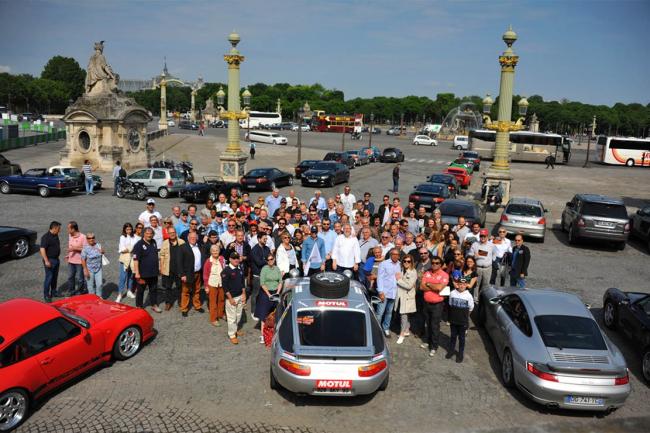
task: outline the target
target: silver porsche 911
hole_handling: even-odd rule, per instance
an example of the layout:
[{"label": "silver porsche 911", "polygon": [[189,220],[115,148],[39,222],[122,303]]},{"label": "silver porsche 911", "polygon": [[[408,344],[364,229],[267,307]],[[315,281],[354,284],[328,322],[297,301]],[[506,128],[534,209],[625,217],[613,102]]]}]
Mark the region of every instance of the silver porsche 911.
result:
[{"label": "silver porsche 911", "polygon": [[501,363],[501,379],[506,387],[516,387],[532,400],[551,408],[603,411],[610,411],[622,406],[630,393],[629,375],[624,358],[618,349],[601,330],[587,307],[578,297],[572,294],[552,290],[514,289],[498,289],[491,287],[481,292],[479,307],[479,319],[489,334]]}]

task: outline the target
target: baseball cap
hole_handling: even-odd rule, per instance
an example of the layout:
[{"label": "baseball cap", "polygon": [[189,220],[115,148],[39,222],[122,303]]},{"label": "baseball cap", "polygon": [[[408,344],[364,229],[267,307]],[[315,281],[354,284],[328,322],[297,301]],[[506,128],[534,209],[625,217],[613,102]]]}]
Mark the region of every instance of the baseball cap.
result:
[{"label": "baseball cap", "polygon": [[459,280],[459,282],[464,283],[469,283],[470,279],[470,278],[466,276],[462,276]]},{"label": "baseball cap", "polygon": [[479,233],[479,235],[483,235],[488,236],[488,232],[489,233],[487,229],[481,229]]},{"label": "baseball cap", "polygon": [[311,227],[310,232],[313,233],[318,233],[318,227],[314,225],[314,226]]},{"label": "baseball cap", "polygon": [[280,203],[287,203],[287,200],[284,198],[283,197],[280,201]]},{"label": "baseball cap", "polygon": [[458,270],[454,270],[452,273],[452,277],[454,280],[458,280],[462,277],[462,273]]},{"label": "baseball cap", "polygon": [[229,257],[231,259],[239,259],[240,257],[240,255],[236,252],[232,252]]},{"label": "baseball cap", "polygon": [[149,198],[146,203],[149,204],[155,204],[155,200],[153,198]]}]

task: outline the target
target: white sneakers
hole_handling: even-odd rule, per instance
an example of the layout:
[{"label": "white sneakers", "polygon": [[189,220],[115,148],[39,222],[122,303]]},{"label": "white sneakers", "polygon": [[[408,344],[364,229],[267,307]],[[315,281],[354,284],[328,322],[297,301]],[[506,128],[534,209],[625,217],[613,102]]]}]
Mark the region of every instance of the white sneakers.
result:
[{"label": "white sneakers", "polygon": [[122,293],[118,294],[116,299],[115,302],[117,303],[121,303],[122,298],[122,294],[120,294]]},{"label": "white sneakers", "polygon": [[384,330],[384,334],[386,337],[390,337],[390,331],[388,330]]},{"label": "white sneakers", "polygon": [[397,340],[396,343],[397,345],[402,344],[404,340],[404,336],[400,335]]},{"label": "white sneakers", "polygon": [[128,290],[127,293],[127,297],[134,299],[136,298],[136,296],[132,291]]},{"label": "white sneakers", "polygon": [[433,349],[429,351],[429,357],[431,357],[435,356],[436,351],[437,350]]}]

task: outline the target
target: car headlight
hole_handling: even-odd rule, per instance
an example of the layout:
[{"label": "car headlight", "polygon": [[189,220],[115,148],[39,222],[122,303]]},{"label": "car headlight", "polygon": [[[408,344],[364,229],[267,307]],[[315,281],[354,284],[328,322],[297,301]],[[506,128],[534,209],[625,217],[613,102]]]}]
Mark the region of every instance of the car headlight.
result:
[{"label": "car headlight", "polygon": [[326,176],[321,176],[320,179],[324,180],[328,179],[329,176],[325,175]]}]

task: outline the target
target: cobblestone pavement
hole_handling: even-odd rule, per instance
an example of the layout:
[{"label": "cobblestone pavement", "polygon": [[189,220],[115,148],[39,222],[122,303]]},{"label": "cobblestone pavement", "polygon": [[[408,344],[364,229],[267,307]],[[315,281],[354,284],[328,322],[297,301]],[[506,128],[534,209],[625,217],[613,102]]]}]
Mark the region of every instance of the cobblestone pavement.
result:
[{"label": "cobblestone pavement", "polygon": [[[211,327],[206,316],[194,313],[184,320],[176,309],[155,316],[158,336],[131,360],[100,369],[57,392],[41,403],[18,431],[96,431],[101,432],[144,431],[358,431],[362,432],[563,431],[607,432],[612,431],[650,431],[650,389],[641,381],[639,359],[631,343],[608,331],[610,338],[622,349],[631,370],[632,394],[624,407],[607,416],[560,411],[548,411],[531,403],[518,392],[505,390],[498,378],[498,363],[491,344],[482,333],[473,329],[469,332],[465,362],[460,365],[444,359],[444,349],[431,359],[412,336],[399,346],[389,339],[393,361],[389,390],[372,396],[349,399],[322,399],[297,397],[285,392],[273,392],[268,385],[268,351],[258,343],[259,337],[250,320],[245,326],[246,333],[238,347],[229,344],[224,328]],[[590,244],[568,247],[564,233],[549,230],[545,243],[528,242],[532,252],[529,287],[551,287],[574,292],[593,305],[596,318],[600,318],[601,296],[607,287],[616,286],[626,289],[648,290],[648,254],[644,247],[633,240],[624,251]],[[76,219],[82,231],[94,231],[112,263],[105,270],[105,295],[113,298],[117,273],[117,243],[123,221],[134,221],[144,207],[143,202],[116,199],[106,189],[93,196],[52,197],[47,199],[26,195],[0,196],[0,218],[3,224],[32,228],[43,235],[51,218],[64,222]],[[514,165],[520,195],[555,197],[559,204],[578,191],[614,193],[625,184],[625,196],[637,204],[650,199],[647,189],[649,171],[596,167],[576,174],[573,167],[557,168],[551,177],[539,166]],[[0,301],[20,296],[41,299],[42,266],[36,253],[20,261],[0,260]],[[376,203],[389,185],[391,164],[374,164],[353,170],[351,183],[354,193],[372,192]],[[415,183],[438,167],[414,162],[403,166],[402,191],[409,191]],[[453,157],[453,150],[404,146],[408,158],[442,160]],[[53,157],[37,153],[41,149],[6,152],[7,157],[20,153],[22,167],[43,166]],[[157,200],[161,213],[167,214],[178,199]],[[297,195],[307,198],[313,191],[296,186]],[[323,191],[326,197],[340,191],[343,186]],[[68,274],[63,268],[58,281],[63,284]],[[448,337],[449,329],[443,326],[442,333]]]}]

